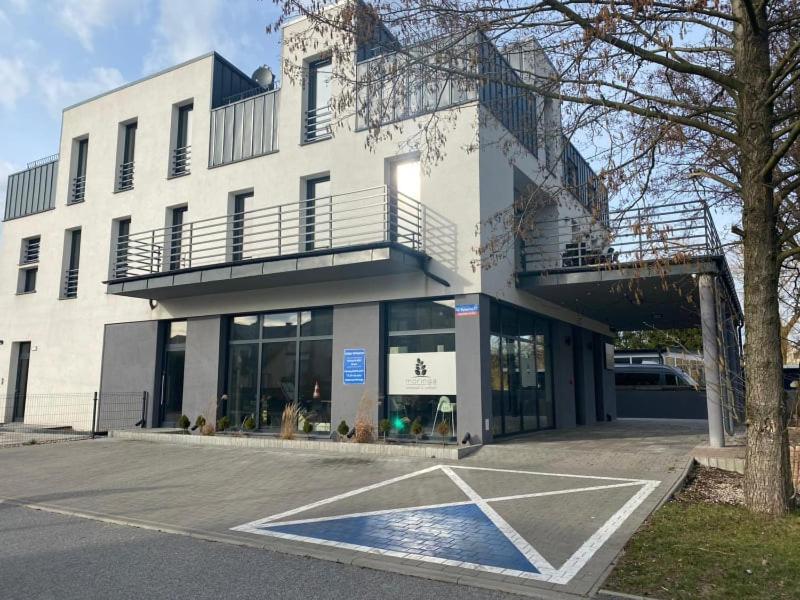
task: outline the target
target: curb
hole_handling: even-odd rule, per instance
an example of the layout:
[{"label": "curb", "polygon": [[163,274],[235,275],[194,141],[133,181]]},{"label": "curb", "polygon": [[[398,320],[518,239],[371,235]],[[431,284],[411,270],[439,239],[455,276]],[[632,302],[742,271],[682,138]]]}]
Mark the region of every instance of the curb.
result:
[{"label": "curb", "polygon": [[650,596],[646,597],[642,596],[623,593],[619,592],[616,592],[609,590],[602,589],[597,592],[597,595],[606,598],[613,600],[658,600],[660,599]]},{"label": "curb", "polygon": [[210,436],[188,435],[180,433],[169,433],[122,430],[113,430],[108,432],[109,438],[128,440],[198,446],[261,449],[284,449],[314,451],[330,454],[343,454],[415,458],[431,458],[449,460],[459,460],[478,451],[482,445],[450,447],[438,445],[384,444],[365,444],[334,442],[311,440],[287,440],[271,437],[237,437],[224,435]]}]

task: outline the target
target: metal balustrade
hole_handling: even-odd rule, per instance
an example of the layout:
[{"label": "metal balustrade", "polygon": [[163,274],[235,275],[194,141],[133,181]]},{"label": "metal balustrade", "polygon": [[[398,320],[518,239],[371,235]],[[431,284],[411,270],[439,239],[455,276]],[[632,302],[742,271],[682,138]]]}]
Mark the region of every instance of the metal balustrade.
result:
[{"label": "metal balustrade", "polygon": [[72,192],[70,200],[70,204],[78,203],[84,201],[85,197],[86,175],[82,176],[77,176],[73,178],[72,185]]},{"label": "metal balustrade", "polygon": [[332,134],[332,109],[328,106],[306,110],[305,135],[305,141],[308,142],[329,138]]},{"label": "metal balustrade", "polygon": [[262,208],[121,236],[116,245],[112,273],[115,280],[194,268],[329,251],[382,243],[394,243],[418,252],[424,252],[423,234],[425,226],[425,210],[418,201],[390,191],[384,186]]},{"label": "metal balustrade", "polygon": [[129,162],[121,163],[119,167],[119,172],[118,185],[117,187],[118,191],[132,190],[134,182],[134,161]]},{"label": "metal balustrade", "polygon": [[79,269],[77,268],[66,270],[64,277],[63,298],[77,298]]},{"label": "metal balustrade", "polygon": [[700,258],[724,256],[723,248],[708,207],[704,202],[692,201],[626,209],[595,216],[564,217],[554,220],[535,221],[521,241],[520,264],[522,272],[537,272],[609,268],[658,261],[680,262]]},{"label": "metal balustrade", "polygon": [[178,147],[173,150],[172,164],[172,175],[177,176],[189,174],[191,169],[191,145],[180,147]]},{"label": "metal balustrade", "polygon": [[40,237],[35,238],[30,238],[25,241],[21,264],[25,265],[39,262],[40,246]]},{"label": "metal balustrade", "polygon": [[33,161],[27,163],[27,169],[31,169],[47,164],[58,161],[60,156],[59,152]]}]

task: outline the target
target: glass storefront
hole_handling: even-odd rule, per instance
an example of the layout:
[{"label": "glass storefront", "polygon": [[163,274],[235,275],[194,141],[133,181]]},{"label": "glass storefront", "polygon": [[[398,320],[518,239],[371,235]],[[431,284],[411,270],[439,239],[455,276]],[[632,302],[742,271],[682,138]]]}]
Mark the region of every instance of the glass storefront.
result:
[{"label": "glass storefront", "polygon": [[394,437],[452,441],[456,434],[457,402],[455,368],[455,313],[453,300],[424,300],[387,304],[387,401],[384,414],[391,424],[390,436]]},{"label": "glass storefront", "polygon": [[284,407],[297,399],[302,411],[295,428],[300,429],[305,421],[311,421],[314,432],[328,434],[330,430],[332,366],[332,308],[303,311],[234,316],[230,323],[227,413],[234,427],[241,427],[247,417],[253,417],[256,429],[279,430]]},{"label": "glass storefront", "polygon": [[492,404],[492,418],[491,425],[493,435],[505,435],[554,427],[554,406],[551,386],[548,345],[550,338],[548,321],[521,310],[493,302],[491,309],[490,322],[491,337],[490,341]]}]

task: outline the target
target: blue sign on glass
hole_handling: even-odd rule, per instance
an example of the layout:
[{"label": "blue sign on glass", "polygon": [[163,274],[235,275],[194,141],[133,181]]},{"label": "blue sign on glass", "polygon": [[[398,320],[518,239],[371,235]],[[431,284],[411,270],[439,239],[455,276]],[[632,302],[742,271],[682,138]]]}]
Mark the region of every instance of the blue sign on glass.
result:
[{"label": "blue sign on glass", "polygon": [[457,304],[455,307],[455,313],[457,317],[478,316],[479,314],[479,304]]},{"label": "blue sign on glass", "polygon": [[343,360],[343,383],[346,385],[361,385],[365,384],[366,376],[366,353],[364,349],[344,349]]}]

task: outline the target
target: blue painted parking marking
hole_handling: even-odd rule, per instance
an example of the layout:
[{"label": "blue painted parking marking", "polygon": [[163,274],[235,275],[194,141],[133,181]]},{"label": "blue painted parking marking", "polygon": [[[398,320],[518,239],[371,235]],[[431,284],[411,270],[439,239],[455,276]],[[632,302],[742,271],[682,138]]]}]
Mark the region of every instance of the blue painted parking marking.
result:
[{"label": "blue painted parking marking", "polygon": [[323,521],[269,526],[270,531],[391,551],[398,553],[441,558],[452,561],[492,566],[502,569],[511,569],[533,573],[539,572],[482,511],[474,504],[392,512],[376,515],[345,517]]}]

